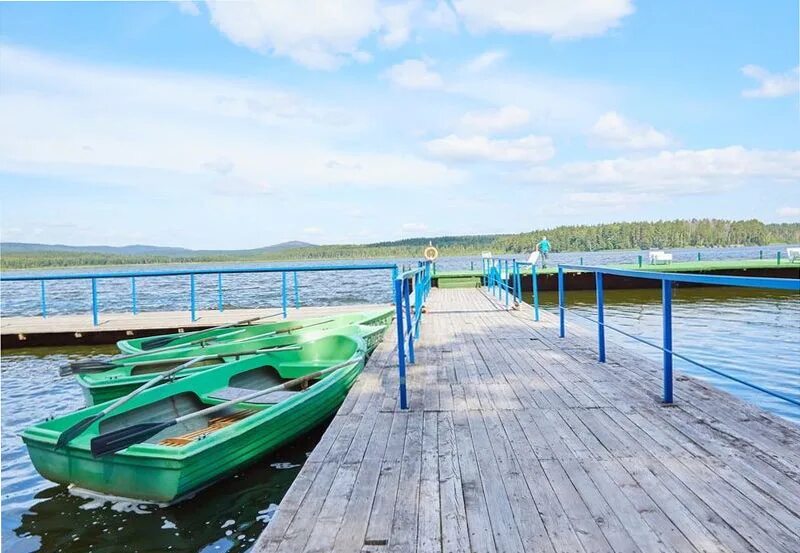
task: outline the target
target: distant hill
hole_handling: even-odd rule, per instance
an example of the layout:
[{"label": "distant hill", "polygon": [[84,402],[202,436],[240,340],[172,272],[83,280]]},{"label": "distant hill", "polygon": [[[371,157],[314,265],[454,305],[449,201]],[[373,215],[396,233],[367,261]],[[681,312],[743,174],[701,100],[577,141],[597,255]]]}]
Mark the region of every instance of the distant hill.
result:
[{"label": "distant hill", "polygon": [[58,252],[81,254],[101,254],[135,256],[152,256],[181,257],[202,256],[224,254],[246,254],[273,253],[295,248],[313,247],[314,245],[306,242],[298,241],[290,241],[263,247],[244,250],[194,250],[186,248],[145,245],[107,246],[100,245],[74,246],[59,244],[52,244],[9,242],[0,242],[0,254],[17,253]]}]

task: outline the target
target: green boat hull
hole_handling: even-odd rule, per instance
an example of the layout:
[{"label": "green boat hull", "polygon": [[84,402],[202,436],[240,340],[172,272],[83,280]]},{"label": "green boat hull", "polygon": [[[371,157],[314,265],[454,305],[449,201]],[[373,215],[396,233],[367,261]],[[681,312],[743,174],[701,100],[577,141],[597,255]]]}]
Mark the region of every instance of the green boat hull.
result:
[{"label": "green boat hull", "polygon": [[207,341],[209,345],[246,341],[270,332],[288,332],[296,333],[306,330],[318,330],[331,329],[352,324],[361,324],[369,326],[387,326],[391,323],[394,313],[393,309],[360,312],[297,320],[286,321],[221,328],[216,328],[186,333],[178,333],[117,341],[117,346],[120,351],[126,354],[137,354],[149,352],[148,344],[159,342],[163,347],[176,348],[180,346],[192,347],[192,342],[202,339]]},{"label": "green boat hull", "polygon": [[[161,445],[160,440],[185,433],[186,429],[168,429],[146,443],[136,444],[114,454],[98,458],[92,456],[89,445],[91,438],[105,432],[145,421],[168,420],[192,405],[193,410],[222,402],[211,395],[240,378],[264,374],[268,367],[278,368],[282,362],[298,362],[302,359],[289,360],[289,355],[266,354],[223,365],[173,383],[147,390],[57,451],[54,446],[61,432],[78,421],[99,411],[104,405],[95,406],[29,427],[21,434],[35,468],[46,479],[63,484],[70,484],[99,494],[157,503],[174,503],[241,469],[267,453],[295,439],[331,417],[339,407],[363,367],[365,352],[364,342],[359,337],[328,335],[318,341],[317,355],[307,357],[306,374],[350,359],[357,361],[351,366],[336,370],[302,391],[273,405],[240,404],[241,408],[258,409],[255,413],[182,446]],[[323,359],[319,354],[329,350],[331,357]]]},{"label": "green boat hull", "polygon": [[[163,371],[177,365],[180,361],[171,361],[163,365],[151,366],[144,370],[139,366],[132,364],[123,365],[103,372],[77,374],[76,378],[82,390],[87,405],[94,405],[119,398],[134,390]],[[324,336],[332,333],[357,336],[365,341],[368,354],[374,350],[383,338],[386,330],[385,326],[369,326],[350,324],[337,328],[303,332],[258,340],[249,345],[249,349],[258,348],[303,346],[305,343],[312,342]],[[207,365],[198,364],[176,374],[173,379],[186,378],[204,371],[210,370],[225,362],[230,362],[239,359],[235,354],[223,358],[222,363],[217,362]],[[288,369],[289,365],[285,365],[281,377],[290,378],[297,376]],[[221,351],[224,346],[218,346],[215,351]]]}]

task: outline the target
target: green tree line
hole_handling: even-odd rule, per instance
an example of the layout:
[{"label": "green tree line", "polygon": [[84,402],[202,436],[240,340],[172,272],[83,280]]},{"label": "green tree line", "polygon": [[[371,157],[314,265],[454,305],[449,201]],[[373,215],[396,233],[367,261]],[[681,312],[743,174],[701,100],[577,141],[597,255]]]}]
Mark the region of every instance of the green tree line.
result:
[{"label": "green tree line", "polygon": [[177,255],[127,255],[71,252],[18,252],[2,254],[0,258],[0,269],[108,265],[207,262],[240,262],[420,257],[425,246],[431,241],[444,256],[475,255],[487,249],[495,253],[529,253],[542,236],[547,236],[555,251],[593,251],[602,250],[728,246],[735,245],[754,246],[781,243],[800,244],[800,223],[768,224],[755,220],[694,219],[648,222],[629,222],[592,225],[577,225],[535,230],[519,234],[448,236],[409,239],[360,245],[328,245],[294,248],[264,253],[222,252]]}]

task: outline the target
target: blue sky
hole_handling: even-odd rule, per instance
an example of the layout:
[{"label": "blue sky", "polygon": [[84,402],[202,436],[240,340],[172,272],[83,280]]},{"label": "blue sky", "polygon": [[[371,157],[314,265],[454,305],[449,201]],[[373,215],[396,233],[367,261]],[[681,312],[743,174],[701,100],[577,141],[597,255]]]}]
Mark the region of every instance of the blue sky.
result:
[{"label": "blue sky", "polygon": [[690,2],[471,0],[381,2],[377,0],[274,0],[270,2],[0,3],[0,180],[3,240],[77,244],[145,243],[202,248],[244,248],[297,239],[319,243],[366,242],[423,235],[514,232],[566,224],[695,217],[754,218],[778,222],[800,221],[800,145],[797,1]]}]

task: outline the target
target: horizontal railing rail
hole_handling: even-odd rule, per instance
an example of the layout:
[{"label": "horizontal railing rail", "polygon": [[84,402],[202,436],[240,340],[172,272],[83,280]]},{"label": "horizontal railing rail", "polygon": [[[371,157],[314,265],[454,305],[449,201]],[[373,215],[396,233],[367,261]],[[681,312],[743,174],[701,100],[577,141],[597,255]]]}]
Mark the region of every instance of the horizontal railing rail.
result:
[{"label": "horizontal railing rail", "polygon": [[[782,393],[763,387],[674,351],[672,331],[672,300],[674,283],[685,283],[780,290],[800,292],[800,279],[728,276],[657,272],[620,269],[606,267],[575,265],[558,265],[558,291],[559,335],[565,337],[566,311],[597,325],[598,339],[598,360],[606,363],[605,329],[610,329],[663,352],[663,390],[662,401],[666,404],[673,404],[673,357],[677,358],[717,375],[800,407],[800,400]],[[662,345],[632,334],[605,322],[603,278],[606,274],[631,278],[658,280],[662,281]],[[594,319],[568,309],[565,303],[566,293],[564,275],[566,271],[589,272],[595,273],[597,317]]]},{"label": "horizontal railing rail", "polygon": [[391,270],[393,279],[397,272],[397,264],[383,264],[317,265],[262,267],[217,268],[201,268],[149,271],[133,271],[20,275],[0,274],[0,282],[40,282],[40,301],[42,317],[48,317],[46,283],[51,281],[84,280],[89,281],[91,286],[91,304],[93,324],[97,327],[99,319],[98,281],[109,279],[130,279],[131,301],[131,311],[134,315],[138,314],[137,279],[184,276],[189,276],[189,309],[191,321],[197,321],[196,276],[217,275],[217,308],[221,313],[224,309],[223,275],[277,273],[281,274],[281,307],[284,318],[288,316],[289,297],[288,276],[292,276],[294,308],[300,308],[299,279],[298,273],[353,271]]},{"label": "horizontal railing rail", "polygon": [[[418,267],[396,275],[394,279],[394,290],[396,310],[400,408],[408,409],[406,382],[406,363],[414,364],[416,360],[415,355],[415,342],[420,336],[420,331],[423,312],[431,287],[432,265],[430,261],[420,262]],[[414,297],[412,310],[411,296],[412,289]]]}]

